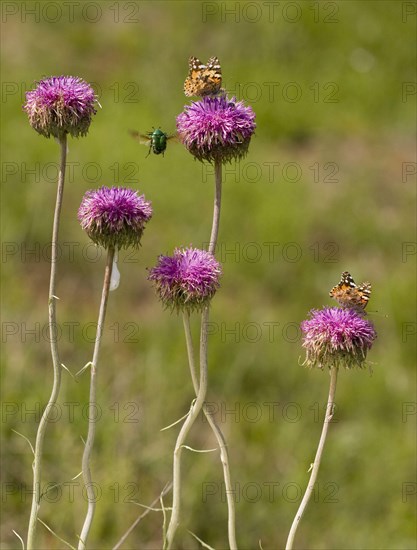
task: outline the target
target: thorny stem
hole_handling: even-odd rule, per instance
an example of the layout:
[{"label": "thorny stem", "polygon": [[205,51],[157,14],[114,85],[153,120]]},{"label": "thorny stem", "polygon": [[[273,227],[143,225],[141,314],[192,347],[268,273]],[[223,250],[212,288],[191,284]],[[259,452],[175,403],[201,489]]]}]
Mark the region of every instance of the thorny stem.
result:
[{"label": "thorny stem", "polygon": [[108,251],[102,293],[95,343],[92,362],[90,368],[90,390],[88,420],[88,431],[87,438],[82,459],[82,465],[83,479],[87,494],[88,506],[78,546],[78,550],[84,550],[86,546],[87,540],[93,519],[96,505],[96,496],[93,486],[90,468],[90,460],[95,437],[96,421],[96,399],[98,359],[104,327],[113,262],[115,252],[114,248],[109,248]]},{"label": "thorny stem", "polygon": [[[229,459],[226,440],[212,413],[206,403],[203,404],[203,410],[209,424],[218,443],[220,450],[220,457],[223,468],[223,475],[225,483],[226,494],[228,510],[228,534],[230,550],[237,550],[235,526],[235,510],[234,493],[231,481]],[[195,393],[198,394],[198,384],[195,365],[195,360],[188,312],[183,312],[183,320],[189,365]]]},{"label": "thorny stem", "polygon": [[[234,492],[232,487],[227,446],[224,436],[211,413],[205,404],[204,411],[207,419],[215,435],[220,447],[220,455],[223,468],[228,510],[228,533],[229,545],[231,550],[236,550],[237,548],[235,525],[235,513]],[[212,228],[209,247],[209,253],[215,254],[219,230],[221,205],[222,185],[222,163],[219,161],[215,161],[215,193]],[[207,365],[207,355],[203,358],[200,354],[200,369],[203,362]],[[206,330],[208,325],[208,311],[205,326],[202,322],[202,330]]]},{"label": "thorny stem", "polygon": [[338,367],[332,367],[330,370],[330,386],[328,399],[323,427],[312,469],[309,482],[304,496],[293,521],[288,537],[286,545],[286,550],[292,550],[295,536],[298,526],[307,506],[313,492],[318,473],[329,425],[333,417],[334,411],[334,400],[336,388],[338,369]]},{"label": "thorny stem", "polygon": [[41,473],[43,448],[43,444],[47,426],[49,421],[51,411],[55,405],[60,391],[62,367],[59,357],[57,332],[56,313],[56,270],[58,259],[58,240],[60,220],[64,188],[67,150],[67,135],[65,134],[60,140],[60,166],[59,170],[57,192],[52,234],[51,247],[51,263],[48,305],[49,331],[50,343],[53,366],[53,385],[50,397],[41,418],[37,433],[35,445],[33,468],[33,490],[31,511],[29,521],[26,549],[33,550],[41,498]]},{"label": "thorny stem", "polygon": [[201,362],[199,387],[196,400],[192,405],[189,413],[178,435],[174,451],[173,470],[173,496],[172,511],[168,527],[166,539],[164,546],[167,550],[171,549],[177,528],[179,524],[181,492],[181,458],[182,448],[189,432],[200,412],[204,403],[207,390],[207,362],[205,359],[207,356],[207,333],[208,311],[208,306],[205,306],[202,313],[202,323],[200,341],[200,355],[203,359]]}]

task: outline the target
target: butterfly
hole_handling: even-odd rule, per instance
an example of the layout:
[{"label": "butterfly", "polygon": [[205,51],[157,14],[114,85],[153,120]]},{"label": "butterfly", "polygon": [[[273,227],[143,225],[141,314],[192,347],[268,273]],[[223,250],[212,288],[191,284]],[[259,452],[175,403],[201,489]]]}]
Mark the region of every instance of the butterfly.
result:
[{"label": "butterfly", "polygon": [[189,59],[189,73],[184,83],[184,92],[187,97],[196,96],[204,96],[217,94],[221,90],[222,77],[221,68],[217,57],[213,56],[208,60],[207,65],[202,64],[198,58],[191,56]]},{"label": "butterfly", "polygon": [[346,271],[342,273],[341,279],[338,285],[332,288],[329,295],[337,300],[342,307],[364,310],[368,303],[371,292],[371,285],[368,281],[357,286],[349,272]]}]

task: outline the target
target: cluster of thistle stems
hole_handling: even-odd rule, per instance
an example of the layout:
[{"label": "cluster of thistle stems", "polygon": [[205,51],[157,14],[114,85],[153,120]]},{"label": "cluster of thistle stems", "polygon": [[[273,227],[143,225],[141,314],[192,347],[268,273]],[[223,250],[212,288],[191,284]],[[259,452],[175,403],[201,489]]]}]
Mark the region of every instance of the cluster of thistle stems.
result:
[{"label": "cluster of thistle stems", "polygon": [[[199,373],[198,377],[190,326],[190,315],[188,311],[183,311],[183,321],[190,371],[196,398],[178,436],[173,455],[173,500],[171,517],[164,542],[165,548],[171,548],[180,519],[181,491],[181,455],[185,440],[199,414],[203,410],[219,446],[220,455],[227,495],[228,515],[228,532],[230,549],[237,549],[235,529],[235,511],[231,481],[227,446],[220,428],[205,403],[207,388],[207,346],[209,306],[205,305],[201,315],[201,327]],[[51,411],[57,402],[60,390],[62,370],[63,366],[60,361],[56,331],[56,273],[57,269],[59,229],[64,187],[67,149],[67,136],[60,138],[60,165],[51,244],[51,268],[48,304],[51,348],[54,376],[52,391],[38,427],[34,452],[33,473],[33,494],[26,546],[28,550],[35,548],[35,538],[40,506],[42,497],[41,484],[43,445]],[[82,473],[87,495],[88,506],[78,545],[79,550],[85,549],[93,521],[96,504],[90,465],[95,435],[96,422],[94,418],[96,402],[98,361],[104,326],[114,256],[115,252],[114,248],[108,248],[107,259],[92,362],[82,369],[90,368],[90,386],[88,424],[88,431],[82,459]],[[221,197],[221,180],[222,176],[221,163],[217,162],[215,168],[215,194],[212,229],[208,251],[214,255],[219,228]]]},{"label": "cluster of thistle stems", "polygon": [[[208,338],[209,306],[207,303],[201,311],[201,322],[198,371],[190,326],[190,313],[185,309],[182,315],[189,366],[193,386],[196,397],[178,435],[173,454],[172,505],[171,514],[167,530],[164,534],[164,549],[169,550],[173,547],[175,535],[180,522],[182,481],[181,474],[181,457],[187,437],[202,410],[205,415],[217,441],[220,454],[227,499],[228,517],[228,541],[231,550],[237,549],[235,521],[235,506],[231,478],[227,445],[221,430],[206,404],[206,398],[208,382],[208,358],[207,354]],[[60,139],[60,167],[52,235],[51,268],[48,304],[51,348],[54,376],[52,392],[39,424],[34,451],[33,474],[33,494],[26,546],[27,550],[35,549],[35,536],[39,510],[42,497],[41,488],[41,464],[44,439],[51,412],[58,399],[61,381],[62,367],[58,352],[56,328],[56,271],[58,255],[58,241],[60,217],[64,186],[67,145],[67,140],[65,136]],[[79,550],[85,549],[92,524],[96,506],[90,464],[95,434],[95,426],[94,411],[96,406],[97,374],[99,355],[103,332],[115,249],[111,247],[108,250],[93,358],[86,366],[90,368],[90,383],[88,432],[82,460],[82,474],[87,493],[88,506],[78,545]],[[292,548],[296,531],[314,488],[329,424],[332,418],[337,376],[337,367],[330,369],[331,378],[327,409],[320,440],[307,489],[293,522],[286,545],[287,550]],[[215,254],[219,229],[222,186],[222,165],[220,161],[215,161],[215,194],[212,227],[208,250],[211,254]],[[127,533],[114,548],[118,548]]]}]

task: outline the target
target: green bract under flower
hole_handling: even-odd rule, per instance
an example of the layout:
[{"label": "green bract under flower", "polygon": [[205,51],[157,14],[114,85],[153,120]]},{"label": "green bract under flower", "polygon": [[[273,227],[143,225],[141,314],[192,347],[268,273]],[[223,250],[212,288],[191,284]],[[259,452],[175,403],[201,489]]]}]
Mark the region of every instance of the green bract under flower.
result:
[{"label": "green bract under flower", "polygon": [[82,227],[96,245],[100,245],[107,249],[111,247],[116,249],[132,247],[138,247],[146,224],[150,219],[152,215],[151,203],[145,200],[144,195],[139,195],[137,191],[128,188],[116,187],[101,187],[100,189],[87,191],[84,196],[78,212],[78,218]]},{"label": "green bract under flower", "polygon": [[245,106],[242,101],[237,102],[235,98],[229,99],[224,95],[212,97],[208,96],[185,107],[184,111],[177,118],[177,130],[179,138],[191,154],[200,161],[217,162],[225,163],[240,159],[246,156],[251,138],[256,128],[255,115],[251,107]]},{"label": "green bract under flower", "polygon": [[377,336],[373,324],[353,309],[333,307],[310,311],[310,319],[301,322],[301,327],[303,334],[303,346],[306,350],[306,358],[304,364],[309,367],[328,368],[343,366],[350,369],[355,366],[364,367],[367,354]]},{"label": "green bract under flower", "polygon": [[175,249],[172,257],[160,255],[156,266],[149,271],[149,278],[153,283],[159,297],[165,306],[171,309],[191,311],[200,310],[209,303],[219,287],[219,280],[221,273],[221,267],[213,255],[206,251],[192,248]]},{"label": "green bract under flower", "polygon": [[96,95],[90,85],[78,77],[61,76],[59,77],[51,77],[40,81],[35,89],[26,93],[26,102],[23,107],[27,114],[31,125],[37,132],[49,138],[51,135],[59,139],[68,134],[77,137],[86,135],[93,116],[96,112],[95,105],[97,101]]}]

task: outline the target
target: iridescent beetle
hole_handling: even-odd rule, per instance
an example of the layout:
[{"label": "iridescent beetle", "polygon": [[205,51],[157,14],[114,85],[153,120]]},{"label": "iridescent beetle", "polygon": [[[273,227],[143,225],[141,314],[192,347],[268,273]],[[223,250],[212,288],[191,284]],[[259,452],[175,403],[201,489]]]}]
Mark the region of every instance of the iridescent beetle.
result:
[{"label": "iridescent beetle", "polygon": [[147,157],[152,152],[157,155],[161,154],[161,152],[164,157],[164,153],[167,147],[167,142],[177,136],[175,134],[169,135],[164,132],[159,128],[158,128],[144,135],[136,131],[131,131],[131,135],[136,139],[142,144],[149,146],[149,151]]}]

